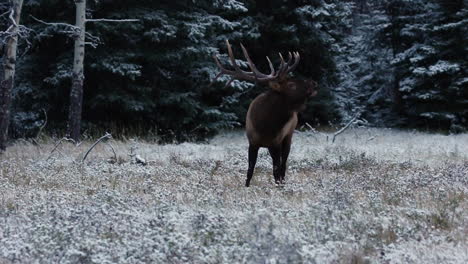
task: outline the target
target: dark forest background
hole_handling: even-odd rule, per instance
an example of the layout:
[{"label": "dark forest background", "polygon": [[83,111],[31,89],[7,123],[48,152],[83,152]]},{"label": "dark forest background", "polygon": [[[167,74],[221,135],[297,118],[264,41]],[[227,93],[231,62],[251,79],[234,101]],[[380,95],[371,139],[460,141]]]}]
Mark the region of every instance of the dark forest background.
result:
[{"label": "dark forest background", "polygon": [[[278,64],[277,52],[300,51],[301,61],[294,74],[299,77],[312,78],[320,83],[320,95],[310,101],[307,109],[300,117],[301,122],[317,126],[339,125],[347,122],[357,115],[371,126],[415,128],[451,132],[463,132],[468,128],[468,17],[467,0],[345,0],[261,0],[162,0],[156,1],[88,0],[87,18],[138,18],[139,22],[117,23],[94,23],[87,25],[87,31],[100,39],[97,47],[86,46],[82,132],[91,134],[106,131],[116,134],[149,134],[181,140],[205,138],[223,129],[243,126],[245,113],[251,100],[266,89],[247,82],[237,81],[225,88],[226,78],[221,78],[211,86],[210,82],[218,72],[211,55],[218,54],[226,61],[225,39],[230,40],[237,58],[241,58],[239,43],[244,43],[260,70],[267,71],[268,67],[265,56],[272,58],[274,65]],[[70,0],[56,0],[24,1],[22,24],[34,30],[27,39],[20,40],[10,130],[10,137],[35,136],[44,122],[47,112],[47,132],[62,136],[66,126],[73,54],[73,39],[64,34],[59,26],[39,23],[33,17],[49,22],[62,22],[74,24],[74,2]],[[5,16],[0,21],[0,30],[5,30],[8,22]]]}]

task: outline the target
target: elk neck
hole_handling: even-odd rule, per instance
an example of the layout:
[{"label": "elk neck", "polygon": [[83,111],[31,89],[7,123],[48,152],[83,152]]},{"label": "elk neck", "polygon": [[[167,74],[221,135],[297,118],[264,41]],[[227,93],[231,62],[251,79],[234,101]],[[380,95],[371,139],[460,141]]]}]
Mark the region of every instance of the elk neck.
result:
[{"label": "elk neck", "polygon": [[276,109],[280,112],[281,116],[287,117],[291,117],[299,112],[303,111],[307,98],[303,97],[303,98],[296,99],[298,98],[292,98],[284,95],[279,92],[273,90],[269,90],[271,91],[266,92],[267,96],[271,98],[272,102],[275,102],[275,109]]}]

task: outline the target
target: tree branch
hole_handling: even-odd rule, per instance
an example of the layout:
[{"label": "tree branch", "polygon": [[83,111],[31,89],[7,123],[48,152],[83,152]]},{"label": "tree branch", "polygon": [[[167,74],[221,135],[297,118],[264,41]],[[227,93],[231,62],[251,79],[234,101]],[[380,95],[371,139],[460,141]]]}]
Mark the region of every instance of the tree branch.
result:
[{"label": "tree branch", "polygon": [[9,10],[5,12],[1,14],[0,13],[0,17],[4,16],[11,12],[10,10]]},{"label": "tree branch", "polygon": [[85,22],[137,22],[141,20],[137,19],[108,19],[102,18],[100,19],[86,19]]},{"label": "tree branch", "polygon": [[[64,27],[68,29],[69,30],[62,30],[58,32],[63,33],[68,35],[71,35],[72,37],[76,37],[78,36],[81,29],[78,27],[74,25],[66,23],[54,22],[46,22],[35,17],[31,15],[29,16],[31,17],[38,22],[46,25],[59,27]],[[94,48],[98,47],[97,46],[100,42],[100,38],[91,34],[87,32],[85,32],[86,37],[91,41],[85,43],[86,45],[90,45]]]},{"label": "tree branch", "polygon": [[65,23],[56,22],[50,23],[52,22],[46,22],[35,17],[31,15],[29,16],[38,22],[46,25],[53,26],[61,26],[70,28],[74,30],[74,32],[78,32],[82,30],[80,28],[75,26],[71,24]]},{"label": "tree branch", "polygon": [[0,31],[0,44],[6,44],[8,40],[9,39],[15,37],[19,37],[18,38],[26,41],[27,45],[26,51],[28,50],[31,45],[31,44],[28,39],[29,35],[33,32],[35,32],[33,30],[20,24],[18,25],[16,22],[14,15],[15,15],[15,11],[14,7],[11,7],[8,11],[2,14],[0,14],[0,17],[4,16],[8,14],[8,19],[10,22],[8,29],[4,31]]},{"label": "tree branch", "polygon": [[12,26],[16,27],[18,26],[14,18],[14,10],[13,7],[10,11],[9,18],[11,20]]}]

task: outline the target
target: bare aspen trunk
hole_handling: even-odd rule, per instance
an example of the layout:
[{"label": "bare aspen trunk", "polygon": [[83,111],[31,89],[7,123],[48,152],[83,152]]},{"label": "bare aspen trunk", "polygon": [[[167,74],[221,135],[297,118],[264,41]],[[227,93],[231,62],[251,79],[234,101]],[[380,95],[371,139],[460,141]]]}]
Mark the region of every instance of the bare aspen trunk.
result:
[{"label": "bare aspen trunk", "polygon": [[86,0],[75,0],[76,10],[76,27],[80,28],[79,35],[75,39],[74,53],[72,85],[70,92],[70,103],[68,121],[68,126],[67,135],[76,141],[78,141],[80,137],[81,121],[82,109],[83,93],[84,71],[85,40],[85,36],[86,28],[85,30],[86,16]]},{"label": "bare aspen trunk", "polygon": [[12,91],[14,83],[18,37],[17,33],[20,20],[22,6],[23,4],[23,0],[15,0],[13,3],[13,18],[14,22],[9,30],[12,35],[8,37],[4,49],[2,78],[0,80],[0,151],[5,149],[8,136],[8,130],[10,118],[10,112],[12,97]]}]

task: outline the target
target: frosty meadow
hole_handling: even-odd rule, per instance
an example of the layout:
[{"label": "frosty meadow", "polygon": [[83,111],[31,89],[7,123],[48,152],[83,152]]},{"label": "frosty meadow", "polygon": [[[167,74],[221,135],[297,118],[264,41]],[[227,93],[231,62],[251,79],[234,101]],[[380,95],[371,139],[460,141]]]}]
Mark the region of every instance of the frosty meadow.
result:
[{"label": "frosty meadow", "polygon": [[[195,0],[130,1],[124,0],[89,1],[85,0],[1,0],[0,5],[0,264],[33,263],[316,263],[360,264],[369,263],[468,264],[468,63],[468,8],[466,0]],[[227,40],[248,47],[232,48]]]},{"label": "frosty meadow", "polygon": [[[0,165],[0,263],[292,263],[466,263],[468,259],[468,134],[446,136],[385,129],[348,129],[331,144],[329,133],[308,131],[296,133],[289,160],[288,181],[283,187],[274,187],[271,171],[272,165],[267,151],[260,151],[256,169],[250,189],[243,186],[247,162],[245,155],[247,143],[243,132],[224,133],[205,144],[191,143],[160,145],[135,140],[111,141],[117,160],[107,144],[98,144],[83,165],[80,160],[92,142],[85,142],[78,147],[64,142],[50,157],[54,145],[46,141],[37,146],[19,141],[5,152]],[[129,153],[138,154],[148,162],[146,166],[136,163]]]}]

